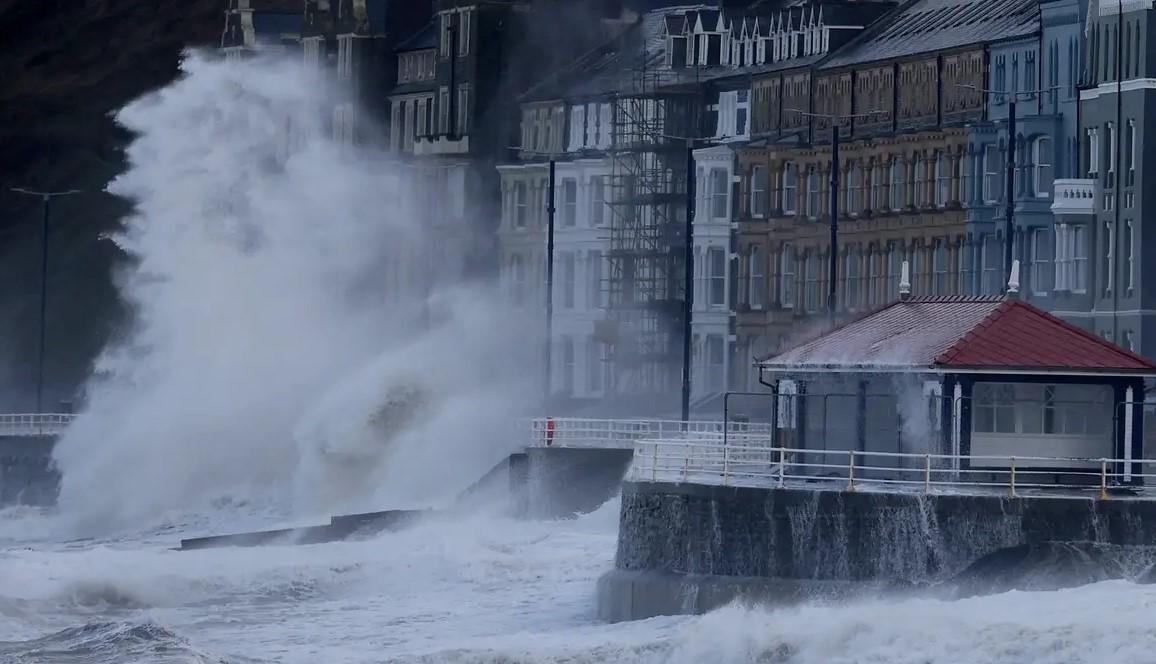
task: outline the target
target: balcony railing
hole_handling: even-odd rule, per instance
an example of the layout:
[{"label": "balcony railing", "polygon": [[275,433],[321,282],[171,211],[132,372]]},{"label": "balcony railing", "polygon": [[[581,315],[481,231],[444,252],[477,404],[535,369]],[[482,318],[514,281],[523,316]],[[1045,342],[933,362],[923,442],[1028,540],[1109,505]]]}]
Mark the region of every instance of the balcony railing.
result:
[{"label": "balcony railing", "polygon": [[72,423],[76,416],[72,414],[60,414],[47,413],[43,414],[0,414],[0,436],[20,437],[53,436],[61,434]]},{"label": "balcony railing", "polygon": [[1100,194],[1098,182],[1094,179],[1055,179],[1054,184],[1054,194],[1052,208],[1053,212],[1063,214],[1092,214],[1098,209]]}]

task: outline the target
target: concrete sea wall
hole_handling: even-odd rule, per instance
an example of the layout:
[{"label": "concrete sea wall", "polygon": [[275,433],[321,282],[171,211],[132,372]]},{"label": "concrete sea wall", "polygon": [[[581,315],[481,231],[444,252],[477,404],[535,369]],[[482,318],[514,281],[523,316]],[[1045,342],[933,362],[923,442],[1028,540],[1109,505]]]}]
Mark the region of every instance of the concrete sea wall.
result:
[{"label": "concrete sea wall", "polygon": [[59,486],[59,475],[51,465],[51,454],[56,438],[44,436],[0,436],[0,507],[14,505],[49,505],[55,502]]},{"label": "concrete sea wall", "polygon": [[760,489],[680,484],[627,482],[623,487],[616,569],[600,581],[600,611],[604,619],[619,620],[706,610],[737,597],[790,600],[811,594],[839,594],[938,582],[952,577],[982,557],[1002,549],[1027,544],[1076,541],[1128,546],[1156,546],[1156,501],[1047,497],[1013,498],[995,495],[930,495],[790,489]]}]

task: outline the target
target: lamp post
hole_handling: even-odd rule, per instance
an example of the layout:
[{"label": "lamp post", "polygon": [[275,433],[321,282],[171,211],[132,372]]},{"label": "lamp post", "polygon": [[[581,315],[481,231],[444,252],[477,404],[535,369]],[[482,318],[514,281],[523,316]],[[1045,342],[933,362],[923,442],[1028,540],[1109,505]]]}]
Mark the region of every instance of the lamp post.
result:
[{"label": "lamp post", "polygon": [[680,411],[682,422],[689,422],[690,414],[691,386],[692,322],[694,299],[694,226],[696,195],[696,168],[694,156],[694,140],[688,138],[686,152],[687,184],[687,193],[685,207],[685,240],[684,261],[685,265],[684,278],[682,373]]},{"label": "lamp post", "polygon": [[47,280],[49,248],[48,241],[50,212],[50,205],[53,198],[83,193],[79,190],[71,190],[54,192],[37,191],[14,187],[10,190],[20,194],[39,197],[42,202],[41,256],[40,277],[39,323],[37,353],[36,404],[36,413],[43,413],[44,368],[46,351]]},{"label": "lamp post", "polygon": [[547,235],[546,264],[545,338],[543,351],[544,363],[544,401],[549,404],[552,392],[552,336],[554,305],[554,268],[556,201],[556,153],[534,151],[515,146],[508,148],[522,154],[549,158],[548,165]]},{"label": "lamp post", "polygon": [[975,90],[987,94],[1007,95],[1008,99],[1008,141],[1005,180],[1006,197],[1005,195],[1004,261],[1003,290],[1007,293],[1012,274],[1014,230],[1016,150],[1016,103],[1020,95],[1032,96],[1057,89],[1053,87],[1019,91],[993,90],[970,85],[959,85],[959,87]]},{"label": "lamp post", "polygon": [[784,109],[807,117],[828,119],[831,123],[831,145],[832,163],[830,179],[830,214],[829,227],[830,255],[828,278],[829,282],[827,305],[829,320],[833,324],[836,316],[838,241],[838,205],[840,162],[839,148],[840,132],[844,121],[858,118],[871,117],[879,112],[869,112],[860,114],[820,113],[807,112],[800,109]]}]

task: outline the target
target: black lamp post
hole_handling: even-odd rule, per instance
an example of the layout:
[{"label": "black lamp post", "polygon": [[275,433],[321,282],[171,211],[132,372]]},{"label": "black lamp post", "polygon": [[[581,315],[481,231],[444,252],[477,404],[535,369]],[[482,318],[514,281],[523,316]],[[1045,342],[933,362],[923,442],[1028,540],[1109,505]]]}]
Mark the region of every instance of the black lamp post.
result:
[{"label": "black lamp post", "polygon": [[53,198],[81,193],[81,190],[73,190],[54,192],[35,191],[22,188],[10,188],[13,192],[41,198],[42,209],[41,250],[40,279],[39,320],[37,355],[36,401],[36,413],[43,413],[44,370],[46,351],[47,278],[48,274],[50,205]]}]

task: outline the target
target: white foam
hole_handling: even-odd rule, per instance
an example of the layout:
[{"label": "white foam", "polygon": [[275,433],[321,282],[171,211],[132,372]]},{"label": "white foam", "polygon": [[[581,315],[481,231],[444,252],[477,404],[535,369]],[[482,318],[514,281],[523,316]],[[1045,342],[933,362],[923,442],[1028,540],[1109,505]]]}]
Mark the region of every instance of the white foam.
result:
[{"label": "white foam", "polygon": [[[360,152],[334,142],[316,123],[345,92],[291,61],[262,58],[233,63],[191,53],[179,81],[124,108],[117,120],[137,136],[127,151],[131,167],[109,189],[132,200],[137,210],[114,239],[132,259],[120,280],[122,295],[136,312],[132,330],[104,353],[89,392],[88,406],[55,449],[62,475],[61,510],[85,533],[137,527],[173,511],[200,510],[224,498],[279,501],[303,514],[353,504],[383,508],[378,499],[429,500],[479,476],[514,442],[496,432],[525,401],[520,387],[536,345],[531,331],[486,285],[456,282],[453,263],[436,264],[447,280],[430,295],[409,287],[434,269],[420,260],[422,245],[449,243],[458,236],[421,227],[414,212],[424,195],[409,171],[379,154]],[[384,407],[409,389],[423,394],[423,405],[402,417]]]}]

